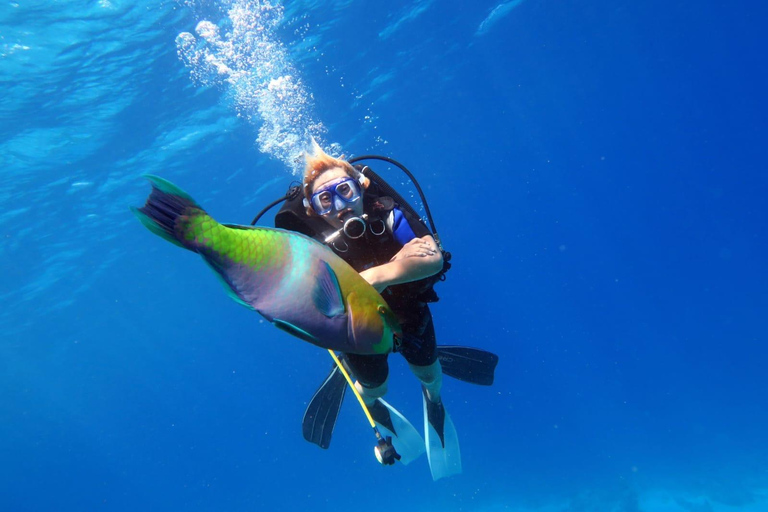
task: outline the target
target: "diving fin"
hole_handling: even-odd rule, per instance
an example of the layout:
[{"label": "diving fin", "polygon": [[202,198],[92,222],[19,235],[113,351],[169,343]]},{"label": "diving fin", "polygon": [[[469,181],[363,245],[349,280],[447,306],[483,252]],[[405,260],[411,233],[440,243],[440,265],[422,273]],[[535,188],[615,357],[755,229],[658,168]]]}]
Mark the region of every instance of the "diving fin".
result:
[{"label": "diving fin", "polygon": [[438,358],[444,374],[465,382],[488,386],[492,385],[494,380],[494,372],[499,359],[496,354],[476,348],[446,345],[437,347]]},{"label": "diving fin", "polygon": [[[302,426],[305,439],[325,449],[329,447],[331,438],[347,386],[345,379],[335,365],[329,375],[312,398],[305,412]],[[493,383],[495,368],[498,362],[498,356],[490,352],[470,347],[452,346],[438,346],[437,351],[443,373],[451,377],[470,383],[489,386]]]},{"label": "diving fin", "polygon": [[393,445],[396,451],[400,456],[400,462],[406,465],[421,456],[425,451],[425,443],[421,436],[414,426],[398,411],[385,401],[379,397],[373,405],[368,408],[380,432],[385,438],[391,436]]},{"label": "diving fin", "polygon": [[308,441],[325,449],[329,447],[332,435],[343,401],[347,387],[347,381],[337,366],[334,366],[331,372],[313,396],[305,412],[302,423],[303,436]]},{"label": "diving fin", "polygon": [[435,480],[462,473],[460,450],[458,436],[452,421],[444,407],[442,401],[433,402],[428,399],[426,389],[422,388],[423,393],[424,425],[427,455],[433,480]]},{"label": "diving fin", "polygon": [[[329,375],[313,396],[305,412],[302,423],[303,437],[308,441],[325,449],[329,447],[335,426],[348,385],[338,366],[334,366]],[[418,430],[398,411],[382,399],[377,399],[373,406],[368,408],[383,437],[391,436],[393,446],[401,457],[400,462],[407,464],[419,457],[425,450],[424,442]]]}]

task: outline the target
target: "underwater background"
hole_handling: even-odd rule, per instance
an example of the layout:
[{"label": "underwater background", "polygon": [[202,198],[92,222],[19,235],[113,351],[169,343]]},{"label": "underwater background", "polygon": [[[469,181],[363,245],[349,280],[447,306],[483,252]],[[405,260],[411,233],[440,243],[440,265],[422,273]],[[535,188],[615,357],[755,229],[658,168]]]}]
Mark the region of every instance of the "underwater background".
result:
[{"label": "underwater background", "polygon": [[[172,510],[197,511],[294,510],[719,512],[768,510],[768,346],[768,275],[766,139],[768,127],[765,2],[481,0],[305,1],[77,1],[19,0],[0,4],[0,509],[9,511]],[[433,309],[439,343],[477,346],[500,354],[496,383],[488,389],[445,378],[443,399],[460,435],[464,474],[433,483],[425,457],[407,466],[381,467],[373,456],[374,437],[349,394],[327,452],[302,440],[302,411],[333,363],[325,352],[277,330],[229,299],[200,259],[151,235],[130,215],[150,191],[145,172],[174,180],[220,221],[247,224],[263,206],[284,194],[301,163],[295,158],[312,135],[336,155],[384,154],[403,162],[418,177],[453,265]],[[401,357],[392,356],[389,401],[422,429],[421,391]],[[410,198],[414,189],[396,168],[371,164]]]}]

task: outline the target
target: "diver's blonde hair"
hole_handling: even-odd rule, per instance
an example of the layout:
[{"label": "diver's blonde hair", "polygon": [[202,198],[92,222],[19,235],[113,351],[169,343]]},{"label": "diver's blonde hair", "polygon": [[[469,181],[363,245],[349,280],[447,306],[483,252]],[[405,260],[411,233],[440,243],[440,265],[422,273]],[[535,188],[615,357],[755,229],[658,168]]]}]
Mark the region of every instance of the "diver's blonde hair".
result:
[{"label": "diver's blonde hair", "polygon": [[[311,143],[312,145],[311,152],[305,152],[305,158],[306,164],[303,182],[303,190],[307,205],[311,205],[312,185],[319,176],[325,172],[335,168],[340,168],[345,171],[348,175],[356,180],[361,179],[361,173],[345,160],[335,158],[325,153],[316,141],[312,138]],[[369,179],[363,176],[361,183],[363,189],[367,189],[370,183]],[[311,206],[306,206],[307,215],[312,216],[316,214]]]}]

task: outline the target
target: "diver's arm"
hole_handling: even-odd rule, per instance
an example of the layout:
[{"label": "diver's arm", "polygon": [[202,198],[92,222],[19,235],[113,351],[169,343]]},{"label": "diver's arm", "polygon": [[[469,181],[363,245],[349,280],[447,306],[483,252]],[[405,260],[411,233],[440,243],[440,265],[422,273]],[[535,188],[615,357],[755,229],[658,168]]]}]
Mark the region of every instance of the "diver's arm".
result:
[{"label": "diver's arm", "polygon": [[421,238],[414,238],[402,247],[400,251],[387,263],[364,270],[359,274],[379,291],[383,290],[387,287],[392,285],[415,281],[431,276],[442,270],[443,264],[442,254],[438,249],[436,243],[431,235],[427,235]]}]

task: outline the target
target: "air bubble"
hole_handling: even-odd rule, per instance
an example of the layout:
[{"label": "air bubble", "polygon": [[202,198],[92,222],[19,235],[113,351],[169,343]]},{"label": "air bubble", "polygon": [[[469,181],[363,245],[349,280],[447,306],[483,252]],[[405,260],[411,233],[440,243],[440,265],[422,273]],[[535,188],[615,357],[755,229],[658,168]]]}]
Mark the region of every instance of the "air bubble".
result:
[{"label": "air bubble", "polygon": [[258,0],[235,0],[228,3],[229,8],[223,20],[218,24],[202,19],[195,28],[198,38],[188,32],[180,33],[176,39],[178,55],[190,72],[191,79],[199,85],[222,87],[230,91],[236,113],[258,128],[257,144],[260,151],[282,161],[296,175],[301,174],[303,163],[302,155],[312,137],[319,140],[327,130],[322,123],[314,119],[312,96],[306,89],[289,57],[285,44],[277,38],[275,31],[283,19],[284,11],[280,2]]}]

